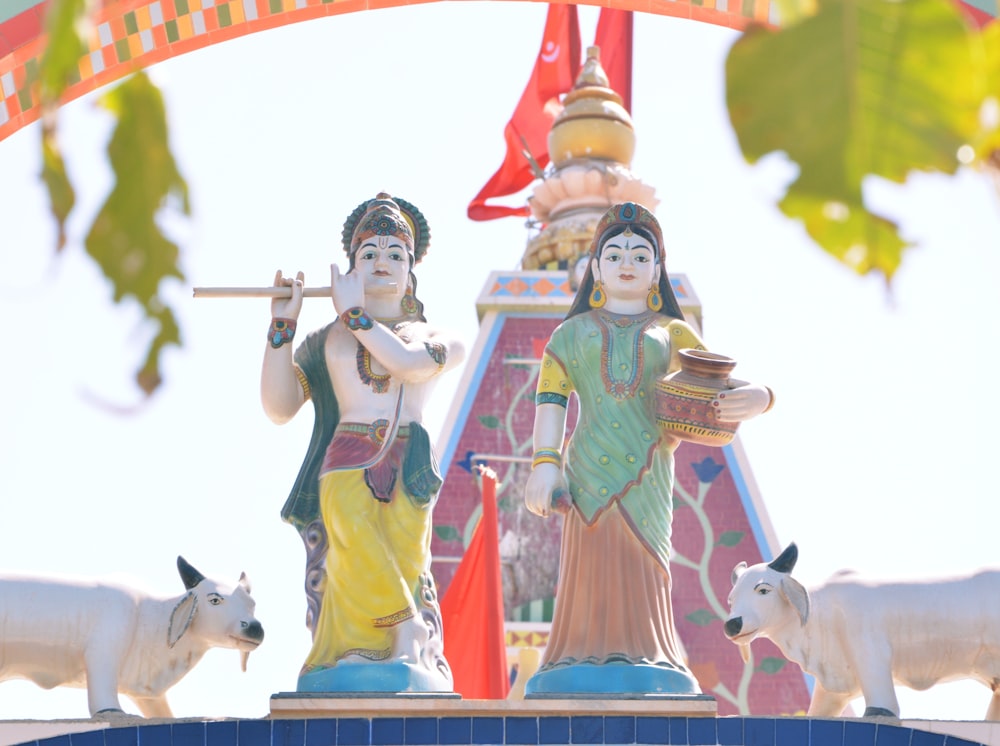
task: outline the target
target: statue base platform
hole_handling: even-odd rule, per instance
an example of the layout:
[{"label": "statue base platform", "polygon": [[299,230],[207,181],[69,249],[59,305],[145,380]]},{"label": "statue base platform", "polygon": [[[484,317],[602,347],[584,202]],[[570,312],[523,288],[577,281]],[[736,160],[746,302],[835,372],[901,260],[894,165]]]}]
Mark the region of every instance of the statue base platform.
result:
[{"label": "statue base platform", "polygon": [[439,718],[542,718],[554,716],[571,717],[592,715],[634,717],[650,716],[663,717],[715,717],[718,713],[716,699],[709,695],[652,694],[641,697],[634,695],[597,694],[561,699],[548,697],[522,700],[466,700],[455,694],[405,692],[396,694],[368,693],[311,693],[289,692],[273,694],[270,701],[270,714],[272,719],[340,718],[401,718],[433,716]]}]

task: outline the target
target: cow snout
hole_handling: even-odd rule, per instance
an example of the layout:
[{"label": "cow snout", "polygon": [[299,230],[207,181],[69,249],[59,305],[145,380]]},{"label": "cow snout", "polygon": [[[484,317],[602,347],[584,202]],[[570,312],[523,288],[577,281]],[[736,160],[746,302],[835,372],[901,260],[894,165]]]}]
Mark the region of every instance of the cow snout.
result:
[{"label": "cow snout", "polygon": [[262,626],[259,621],[254,620],[253,622],[241,621],[241,632],[245,639],[260,643],[264,637],[264,632]]},{"label": "cow snout", "polygon": [[724,625],[725,634],[729,637],[734,637],[740,634],[742,630],[742,617],[733,617],[726,621]]}]

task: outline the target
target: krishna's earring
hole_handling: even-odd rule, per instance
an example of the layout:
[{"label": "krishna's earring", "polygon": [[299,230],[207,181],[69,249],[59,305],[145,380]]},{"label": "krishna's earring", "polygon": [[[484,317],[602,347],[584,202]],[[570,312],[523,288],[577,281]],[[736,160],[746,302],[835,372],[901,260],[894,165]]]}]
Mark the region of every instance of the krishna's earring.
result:
[{"label": "krishna's earring", "polygon": [[419,308],[417,301],[408,283],[406,291],[400,302],[401,308],[405,314],[410,315],[418,314]]},{"label": "krishna's earring", "polygon": [[592,291],[589,297],[589,303],[590,307],[595,309],[603,307],[605,304],[607,299],[600,280],[595,280]]},{"label": "krishna's earring", "polygon": [[654,284],[650,286],[646,301],[647,307],[654,312],[660,311],[663,305],[662,297],[660,294],[658,286]]}]

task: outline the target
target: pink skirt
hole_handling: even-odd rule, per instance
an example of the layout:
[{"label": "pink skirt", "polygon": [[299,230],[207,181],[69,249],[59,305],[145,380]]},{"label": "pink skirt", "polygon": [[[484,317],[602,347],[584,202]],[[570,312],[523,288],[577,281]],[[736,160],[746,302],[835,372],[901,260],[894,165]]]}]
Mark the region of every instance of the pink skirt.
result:
[{"label": "pink skirt", "polygon": [[587,527],[575,509],[565,514],[561,547],[559,582],[550,637],[543,657],[542,668],[579,663],[666,663],[686,670],[681,646],[675,632],[670,598],[671,576],[642,545],[632,531],[616,504],[608,508],[592,526]]}]

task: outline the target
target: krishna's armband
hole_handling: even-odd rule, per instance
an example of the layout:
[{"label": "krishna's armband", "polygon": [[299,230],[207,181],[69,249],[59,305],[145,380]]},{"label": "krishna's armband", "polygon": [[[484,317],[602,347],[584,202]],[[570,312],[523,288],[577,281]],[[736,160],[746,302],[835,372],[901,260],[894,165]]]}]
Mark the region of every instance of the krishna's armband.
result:
[{"label": "krishna's armband", "polygon": [[543,355],[535,399],[536,406],[542,404],[556,404],[565,408],[568,404],[568,398],[573,386],[560,362],[546,351]]},{"label": "krishna's armband", "polygon": [[301,367],[297,364],[293,364],[293,369],[303,391],[304,398],[307,402],[311,397],[311,389],[307,378]]},{"label": "krishna's armband", "polygon": [[439,373],[444,368],[447,361],[447,350],[443,344],[431,342],[424,342],[425,349],[429,355],[435,362],[438,366]]}]

